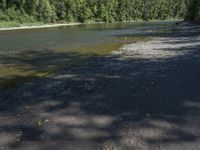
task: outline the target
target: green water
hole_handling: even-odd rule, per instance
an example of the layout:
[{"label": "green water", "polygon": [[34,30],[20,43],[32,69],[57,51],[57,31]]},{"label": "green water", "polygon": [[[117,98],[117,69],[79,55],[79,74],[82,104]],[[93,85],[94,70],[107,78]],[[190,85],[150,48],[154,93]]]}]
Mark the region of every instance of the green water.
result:
[{"label": "green water", "polygon": [[150,40],[152,35],[148,33],[160,33],[164,34],[172,32],[174,27],[174,22],[153,22],[151,23],[126,23],[104,24],[83,25],[52,28],[10,31],[4,31],[0,32],[0,88],[4,88],[11,87],[19,83],[23,83],[25,81],[29,81],[34,78],[41,78],[45,76],[61,70],[66,67],[74,65],[81,65],[91,57],[109,55],[113,51],[119,50],[120,47],[124,44]]}]

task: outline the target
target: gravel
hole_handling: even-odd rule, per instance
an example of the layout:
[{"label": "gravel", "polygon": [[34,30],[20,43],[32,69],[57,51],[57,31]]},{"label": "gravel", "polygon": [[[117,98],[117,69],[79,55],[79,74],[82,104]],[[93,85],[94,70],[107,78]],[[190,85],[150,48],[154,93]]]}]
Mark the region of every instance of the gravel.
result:
[{"label": "gravel", "polygon": [[167,38],[159,37],[161,38],[156,38],[152,41],[146,42],[139,42],[131,44],[125,45],[122,47],[120,51],[117,51],[113,52],[113,54],[122,56],[124,58],[135,58],[154,59],[160,59],[171,58],[179,56],[188,54],[192,52],[194,50],[190,50],[184,48],[187,47],[198,46],[199,44],[200,37],[196,38],[193,42],[189,43],[185,42],[184,44],[182,41],[186,41],[190,40],[189,38],[185,38],[185,37],[182,38],[178,37],[180,38],[175,37]]}]

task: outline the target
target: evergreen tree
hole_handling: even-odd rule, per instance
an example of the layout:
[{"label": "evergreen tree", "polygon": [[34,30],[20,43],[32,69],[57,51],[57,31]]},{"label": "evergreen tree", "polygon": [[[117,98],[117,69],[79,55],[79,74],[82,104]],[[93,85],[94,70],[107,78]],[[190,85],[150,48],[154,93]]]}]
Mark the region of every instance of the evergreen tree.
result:
[{"label": "evergreen tree", "polygon": [[195,16],[197,13],[199,8],[197,4],[200,0],[123,0],[63,0],[0,0],[0,21],[7,21],[11,20],[24,22],[28,20],[32,21],[55,22],[63,21],[68,22],[74,22],[97,21],[102,21],[109,22],[122,21],[139,20],[137,19],[145,20],[158,19],[179,18],[183,18],[186,16]]}]

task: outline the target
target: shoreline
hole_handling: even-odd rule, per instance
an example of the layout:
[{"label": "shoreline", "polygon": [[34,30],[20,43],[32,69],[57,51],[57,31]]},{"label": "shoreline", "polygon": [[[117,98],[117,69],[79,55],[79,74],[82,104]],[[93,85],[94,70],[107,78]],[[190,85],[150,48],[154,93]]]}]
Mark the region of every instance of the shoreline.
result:
[{"label": "shoreline", "polygon": [[81,25],[84,23],[67,23],[63,24],[48,24],[44,25],[46,24],[42,25],[34,25],[36,26],[32,25],[33,26],[29,25],[31,26],[27,26],[13,27],[6,27],[0,28],[0,31],[7,31],[18,30],[31,29],[35,29],[48,28],[59,27],[66,26],[70,26]]},{"label": "shoreline", "polygon": [[[49,28],[59,27],[68,26],[73,26],[87,24],[98,24],[107,23],[105,22],[95,22],[91,23],[61,23],[51,24],[35,25],[28,25],[12,27],[0,27],[0,32],[3,31],[21,30],[30,29],[34,29]],[[167,22],[171,21],[176,22],[182,21],[180,20],[151,20],[149,21],[146,22],[160,22],[160,21]],[[129,23],[140,22],[145,22],[147,21],[138,20],[140,21],[129,21]],[[126,21],[123,23],[128,23],[128,21]],[[118,23],[120,22],[116,22],[114,23]]]}]

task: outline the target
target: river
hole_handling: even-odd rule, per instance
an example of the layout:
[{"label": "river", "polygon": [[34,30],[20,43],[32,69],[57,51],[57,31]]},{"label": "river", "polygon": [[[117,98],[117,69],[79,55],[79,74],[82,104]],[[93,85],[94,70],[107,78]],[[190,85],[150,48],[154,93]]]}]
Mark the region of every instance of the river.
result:
[{"label": "river", "polygon": [[[124,23],[102,24],[98,24],[84,25],[60,27],[41,29],[33,29],[10,31],[4,31],[0,32],[0,87],[9,87],[25,81],[29,81],[33,78],[40,78],[61,70],[65,67],[73,65],[79,65],[83,63],[82,58],[110,55],[114,51],[118,51],[123,44],[132,43],[143,40],[147,40],[156,33],[163,34],[168,34],[174,31],[174,22],[137,22],[135,23]],[[81,57],[77,57],[78,54]]]}]

